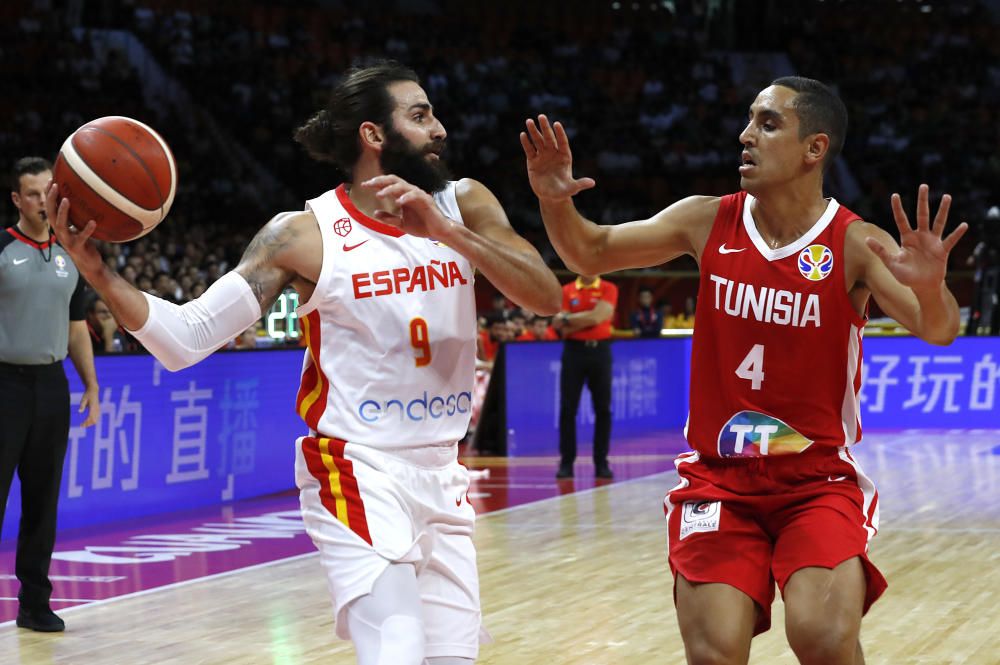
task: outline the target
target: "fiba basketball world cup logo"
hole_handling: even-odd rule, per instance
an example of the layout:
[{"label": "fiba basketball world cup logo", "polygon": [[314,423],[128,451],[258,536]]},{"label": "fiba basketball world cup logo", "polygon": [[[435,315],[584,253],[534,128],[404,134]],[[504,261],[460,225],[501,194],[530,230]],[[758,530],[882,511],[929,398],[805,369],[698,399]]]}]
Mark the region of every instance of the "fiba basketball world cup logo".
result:
[{"label": "fiba basketball world cup logo", "polygon": [[60,255],[56,255],[54,260],[55,264],[55,271],[57,276],[63,278],[68,277],[69,273],[65,269],[67,264],[65,258]]},{"label": "fiba basketball world cup logo", "polygon": [[802,276],[811,281],[819,281],[825,278],[831,273],[834,262],[833,252],[827,247],[819,244],[815,244],[807,247],[800,252],[798,259],[798,267]]},{"label": "fiba basketball world cup logo", "polygon": [[338,236],[345,237],[351,233],[352,229],[352,225],[349,218],[345,217],[337,220],[334,222],[333,229]]}]

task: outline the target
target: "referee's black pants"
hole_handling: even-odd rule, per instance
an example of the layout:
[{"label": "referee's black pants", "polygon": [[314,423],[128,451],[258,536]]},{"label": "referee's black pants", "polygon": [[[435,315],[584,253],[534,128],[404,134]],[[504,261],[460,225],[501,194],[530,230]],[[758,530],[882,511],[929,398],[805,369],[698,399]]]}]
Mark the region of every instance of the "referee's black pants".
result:
[{"label": "referee's black pants", "polygon": [[57,506],[70,423],[70,398],[68,384],[61,362],[41,366],[0,364],[0,497],[0,529],[15,468],[21,483],[21,517],[17,543],[15,573],[21,585],[19,600],[22,607],[33,609],[47,606],[53,590],[48,574],[55,542]]},{"label": "referee's black pants", "polygon": [[577,456],[576,417],[584,383],[590,390],[595,420],[593,447],[593,458],[596,469],[606,467],[610,441],[611,423],[612,357],[610,342],[606,340],[594,341],[565,340],[563,349],[560,382],[560,405],[559,430],[561,465],[571,465]]}]

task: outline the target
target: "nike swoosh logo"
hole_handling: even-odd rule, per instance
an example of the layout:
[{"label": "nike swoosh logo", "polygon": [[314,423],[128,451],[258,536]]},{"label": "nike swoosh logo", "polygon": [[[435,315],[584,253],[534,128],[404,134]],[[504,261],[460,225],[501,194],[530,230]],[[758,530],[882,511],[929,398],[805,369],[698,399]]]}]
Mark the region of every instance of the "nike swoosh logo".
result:
[{"label": "nike swoosh logo", "polygon": [[27,258],[22,258],[24,259],[17,259],[13,260],[13,264],[16,266],[26,262],[30,259]]},{"label": "nike swoosh logo", "polygon": [[369,241],[365,240],[361,242],[354,245],[347,245],[346,242],[343,246],[343,251],[347,252],[357,248]]},{"label": "nike swoosh logo", "polygon": [[837,482],[841,481],[846,480],[847,476],[832,477],[834,476],[828,476],[828,482]]},{"label": "nike swoosh logo", "polygon": [[747,248],[734,249],[726,248],[725,243],[719,247],[719,253],[722,254],[738,253],[743,251]]}]

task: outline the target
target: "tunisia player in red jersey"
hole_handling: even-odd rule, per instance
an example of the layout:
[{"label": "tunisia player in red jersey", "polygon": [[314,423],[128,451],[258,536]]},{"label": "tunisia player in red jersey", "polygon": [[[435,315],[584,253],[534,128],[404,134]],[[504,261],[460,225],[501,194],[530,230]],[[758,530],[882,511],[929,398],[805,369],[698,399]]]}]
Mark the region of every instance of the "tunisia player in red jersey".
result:
[{"label": "tunisia player in red jersey", "polygon": [[685,253],[697,259],[701,277],[692,355],[690,411],[685,433],[692,450],[676,459],[680,483],[666,496],[670,566],[674,575],[677,615],[689,663],[748,663],[752,636],[769,628],[775,583],[784,597],[788,640],[800,663],[859,665],[864,662],[859,636],[862,616],[884,590],[886,581],[867,557],[867,545],[878,529],[878,494],[849,451],[861,438],[858,395],[861,379],[861,342],[869,298],[916,336],[935,344],[949,344],[959,332],[959,309],[944,281],[948,255],[967,228],[964,223],[943,238],[951,197],[944,195],[932,223],[926,184],[919,188],[914,230],[896,194],[891,203],[901,243],[823,194],[823,174],[843,146],[848,116],[842,101],[823,83],[800,77],[779,78],[755,97],[739,140],[742,145],[741,192],[723,197],[691,196],[647,219],[613,226],[596,225],[578,214],[571,197],[595,184],[591,178],[573,178],[571,153],[565,130],[542,115],[521,134],[530,179],[552,244],[571,270],[587,275],[659,265]]}]

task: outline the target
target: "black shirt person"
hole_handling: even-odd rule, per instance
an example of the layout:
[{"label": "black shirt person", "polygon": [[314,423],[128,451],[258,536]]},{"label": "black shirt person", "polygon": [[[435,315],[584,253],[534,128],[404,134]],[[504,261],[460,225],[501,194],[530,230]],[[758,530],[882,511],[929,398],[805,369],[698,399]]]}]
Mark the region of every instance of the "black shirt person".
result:
[{"label": "black shirt person", "polygon": [[659,338],[663,327],[663,317],[659,310],[654,306],[652,290],[648,287],[641,287],[638,293],[638,300],[639,306],[631,315],[630,319],[631,327],[636,337],[643,338]]}]

